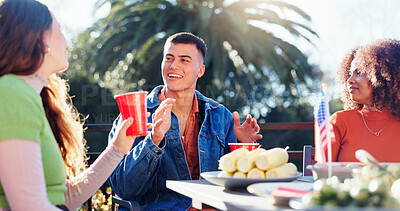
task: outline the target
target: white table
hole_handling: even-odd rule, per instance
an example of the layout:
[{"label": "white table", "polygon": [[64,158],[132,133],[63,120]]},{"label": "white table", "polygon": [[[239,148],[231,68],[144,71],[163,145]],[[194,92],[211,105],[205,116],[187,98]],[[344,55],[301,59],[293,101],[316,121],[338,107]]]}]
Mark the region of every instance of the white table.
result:
[{"label": "white table", "polygon": [[[224,187],[215,185],[205,180],[185,180],[179,181],[167,180],[166,187],[188,197],[192,198],[193,207],[199,209],[210,208],[210,207],[222,210],[285,210],[290,210],[287,204],[283,205],[275,204],[274,197],[268,198],[259,197],[249,193],[245,190],[241,191],[234,191],[225,189]],[[313,182],[312,177],[302,177],[293,182]]]}]

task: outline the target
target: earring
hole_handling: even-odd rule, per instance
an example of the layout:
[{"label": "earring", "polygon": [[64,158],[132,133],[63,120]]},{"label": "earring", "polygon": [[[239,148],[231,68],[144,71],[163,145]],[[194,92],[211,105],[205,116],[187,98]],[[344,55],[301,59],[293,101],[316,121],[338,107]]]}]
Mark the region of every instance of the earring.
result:
[{"label": "earring", "polygon": [[47,44],[46,47],[47,45],[46,53],[48,53],[52,50],[51,49]]}]

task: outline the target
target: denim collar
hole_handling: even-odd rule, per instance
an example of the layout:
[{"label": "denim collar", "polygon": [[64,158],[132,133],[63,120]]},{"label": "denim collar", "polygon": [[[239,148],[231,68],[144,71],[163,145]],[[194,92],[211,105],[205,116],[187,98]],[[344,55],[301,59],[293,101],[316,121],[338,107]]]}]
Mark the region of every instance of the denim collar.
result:
[{"label": "denim collar", "polygon": [[161,102],[158,98],[158,96],[160,93],[163,87],[164,86],[160,85],[158,86],[152,90],[150,94],[148,95],[147,100],[147,107],[150,109],[152,109],[160,105],[161,103]]}]

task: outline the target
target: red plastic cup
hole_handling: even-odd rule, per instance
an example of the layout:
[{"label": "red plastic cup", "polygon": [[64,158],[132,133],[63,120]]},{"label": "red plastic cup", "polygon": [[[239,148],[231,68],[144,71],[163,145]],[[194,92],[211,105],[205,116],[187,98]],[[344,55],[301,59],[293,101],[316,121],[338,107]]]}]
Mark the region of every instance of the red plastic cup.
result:
[{"label": "red plastic cup", "polygon": [[239,148],[245,148],[249,150],[250,151],[251,151],[258,148],[259,147],[259,143],[229,143],[231,150],[232,151],[233,151]]},{"label": "red plastic cup", "polygon": [[129,117],[133,117],[133,123],[127,130],[126,134],[129,136],[142,136],[146,135],[147,129],[147,101],[146,97],[148,92],[146,91],[140,91],[136,92],[132,92],[118,95],[114,96],[117,102],[120,112],[122,116],[122,120],[128,119]]}]

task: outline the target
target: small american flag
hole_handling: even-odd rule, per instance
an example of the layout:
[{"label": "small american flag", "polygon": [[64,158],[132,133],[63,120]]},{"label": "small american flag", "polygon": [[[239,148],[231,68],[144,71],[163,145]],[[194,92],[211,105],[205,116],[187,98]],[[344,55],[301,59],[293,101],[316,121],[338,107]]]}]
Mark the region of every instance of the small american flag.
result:
[{"label": "small american flag", "polygon": [[[328,149],[331,150],[328,146],[331,142],[335,137],[333,132],[333,128],[330,122],[329,105],[326,100],[324,92],[320,91],[317,95],[317,103],[314,107],[315,139],[315,160],[319,163],[326,163],[326,157],[325,153]],[[331,153],[328,153],[328,156],[331,156]]]}]

